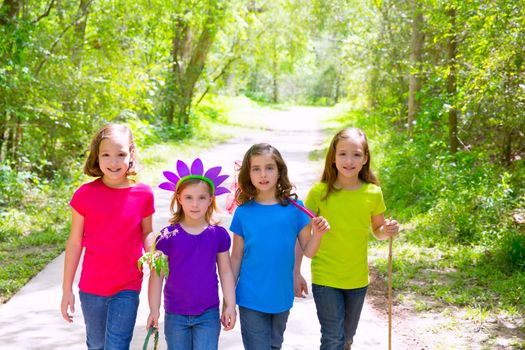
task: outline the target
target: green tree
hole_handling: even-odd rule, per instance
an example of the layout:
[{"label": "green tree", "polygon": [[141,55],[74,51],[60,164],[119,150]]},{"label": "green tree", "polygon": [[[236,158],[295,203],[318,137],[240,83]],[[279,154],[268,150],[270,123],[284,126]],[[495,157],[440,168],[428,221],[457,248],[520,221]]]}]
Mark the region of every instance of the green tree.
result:
[{"label": "green tree", "polygon": [[227,4],[220,1],[183,1],[173,10],[172,19],[172,38],[170,54],[171,58],[166,91],[166,119],[171,124],[176,117],[179,125],[185,125],[189,123],[190,111],[196,85],[203,71],[207,57],[224,18]]}]

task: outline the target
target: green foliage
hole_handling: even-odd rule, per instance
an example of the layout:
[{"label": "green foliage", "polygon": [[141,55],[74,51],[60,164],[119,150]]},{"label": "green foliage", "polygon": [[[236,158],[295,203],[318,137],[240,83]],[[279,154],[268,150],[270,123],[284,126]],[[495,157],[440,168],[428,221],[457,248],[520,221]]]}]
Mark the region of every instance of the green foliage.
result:
[{"label": "green foliage", "polygon": [[[62,252],[67,236],[67,218],[70,214],[68,202],[73,185],[70,180],[66,180],[58,176],[51,181],[39,178],[37,174],[28,172],[16,173],[7,165],[3,164],[1,173],[0,185],[2,196],[2,203],[0,203],[0,259],[3,263],[0,267],[0,302],[6,300],[44,267],[51,260]],[[13,181],[17,181],[17,185]]]},{"label": "green foliage", "polygon": [[512,231],[507,231],[503,236],[498,243],[498,249],[497,253],[499,258],[504,264],[504,266],[507,266],[511,269],[513,269],[525,271],[525,234]]},{"label": "green foliage", "polygon": [[58,172],[53,180],[49,180],[41,177],[36,173],[25,171],[16,172],[9,164],[0,164],[0,190],[2,194],[0,198],[0,242],[12,240],[27,236],[34,232],[41,232],[61,221],[62,216],[67,205],[63,195],[71,190],[72,183],[70,179],[64,179]]},{"label": "green foliage", "polygon": [[167,256],[157,251],[153,250],[143,254],[141,258],[138,261],[137,265],[138,269],[142,271],[142,269],[145,264],[148,265],[151,271],[155,271],[160,278],[162,273],[166,279],[169,275],[169,269]]}]

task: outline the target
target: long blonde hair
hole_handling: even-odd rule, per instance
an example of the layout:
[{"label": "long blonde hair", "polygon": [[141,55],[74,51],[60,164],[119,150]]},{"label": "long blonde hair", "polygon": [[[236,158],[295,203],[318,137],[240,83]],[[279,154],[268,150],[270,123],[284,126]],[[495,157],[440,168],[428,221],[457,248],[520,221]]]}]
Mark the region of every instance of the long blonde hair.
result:
[{"label": "long blonde hair", "polygon": [[379,181],[378,180],[370,169],[371,157],[369,150],[368,141],[364,132],[358,128],[350,127],[352,128],[347,128],[340,131],[332,138],[325,160],[324,168],[321,179],[322,182],[327,184],[327,189],[322,199],[326,199],[331,193],[337,191],[334,185],[337,179],[338,171],[335,164],[336,152],[336,147],[340,140],[345,139],[354,139],[361,142],[367,161],[363,166],[357,177],[365,183],[371,183],[379,185]]}]

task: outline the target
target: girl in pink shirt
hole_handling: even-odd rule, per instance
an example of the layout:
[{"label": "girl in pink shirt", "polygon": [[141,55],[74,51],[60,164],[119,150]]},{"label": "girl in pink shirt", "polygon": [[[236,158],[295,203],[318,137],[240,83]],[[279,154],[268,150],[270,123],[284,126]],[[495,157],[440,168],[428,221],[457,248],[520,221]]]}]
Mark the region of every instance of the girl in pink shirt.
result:
[{"label": "girl in pink shirt", "polygon": [[127,176],[136,175],[135,146],[130,129],[125,125],[109,124],[98,130],[92,141],[88,158],[84,167],[84,173],[97,178],[94,181],[84,184],[75,191],[70,203],[72,210],[72,225],[70,235],[66,245],[61,307],[62,316],[68,322],[73,322],[73,314],[75,310],[75,298],[72,288],[74,278],[83,249],[84,255],[79,285],[79,295],[86,328],[86,341],[88,349],[129,349],[135,323],[139,301],[139,294],[142,282],[142,272],[137,269],[137,260],[141,257],[144,248],[148,249],[151,244],[152,216],[154,209],[153,191],[150,187],[141,183],[136,183]]}]

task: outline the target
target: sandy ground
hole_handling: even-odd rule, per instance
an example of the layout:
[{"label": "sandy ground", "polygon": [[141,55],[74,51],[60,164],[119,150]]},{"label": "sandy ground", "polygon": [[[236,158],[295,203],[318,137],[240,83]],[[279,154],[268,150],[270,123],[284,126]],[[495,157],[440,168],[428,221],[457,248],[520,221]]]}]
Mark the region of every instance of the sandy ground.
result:
[{"label": "sandy ground", "polygon": [[[71,325],[63,321],[59,312],[63,258],[63,253],[33,279],[8,302],[0,307],[0,349],[85,349],[85,331],[79,302],[77,297],[75,322]],[[318,122],[325,110],[318,108],[295,108],[291,110],[269,113],[265,121],[269,128],[261,129],[247,129],[239,136],[198,155],[203,161],[206,169],[213,165],[222,165],[226,173],[232,174],[234,161],[242,159],[243,154],[253,143],[268,142],[280,150],[288,166],[290,179],[295,183],[300,198],[304,199],[310,185],[318,179],[321,169],[320,162],[313,163],[308,160],[308,152],[321,147],[322,135],[319,130]],[[285,334],[283,349],[288,350],[296,349],[311,350],[319,348],[320,332],[313,299],[310,294],[306,299],[296,299],[292,309]],[[363,311],[358,332],[354,340],[354,350],[387,349],[388,330],[387,319],[382,311],[376,311],[367,300]],[[132,349],[141,349],[145,334],[145,324],[148,313],[146,275],[144,282]],[[155,189],[156,212],[154,219],[154,229],[158,230],[165,225],[168,219],[170,192]],[[239,323],[234,330],[221,333],[219,349],[243,349]],[[414,334],[399,336],[394,332],[393,349],[404,349],[424,348]],[[304,275],[310,282],[309,260],[305,259],[302,269]],[[229,227],[231,218],[225,210],[220,216],[225,227]],[[225,208],[225,196],[218,201],[219,207]],[[174,155],[173,167],[178,156]],[[407,336],[413,340],[407,343]],[[166,348],[161,340],[161,348]]]}]

